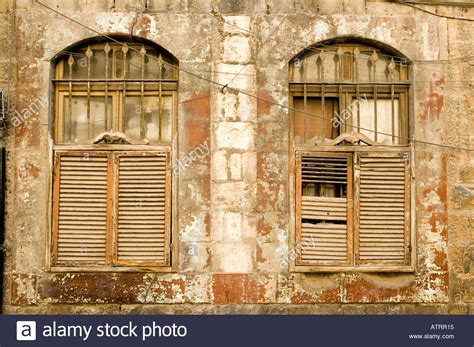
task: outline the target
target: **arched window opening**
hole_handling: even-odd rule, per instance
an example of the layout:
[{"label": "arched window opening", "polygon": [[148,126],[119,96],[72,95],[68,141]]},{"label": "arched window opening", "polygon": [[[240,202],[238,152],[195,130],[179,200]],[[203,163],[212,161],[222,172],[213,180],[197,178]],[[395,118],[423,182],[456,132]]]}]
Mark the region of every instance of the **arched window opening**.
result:
[{"label": "arched window opening", "polygon": [[79,268],[109,271],[113,269],[124,270],[144,267],[167,271],[171,265],[172,252],[171,203],[172,180],[171,163],[176,122],[178,75],[178,64],[172,55],[155,45],[134,41],[122,43],[110,40],[102,42],[90,42],[62,53],[56,62],[53,81],[55,96],[55,111],[54,151],[51,264],[53,269]]},{"label": "arched window opening", "polygon": [[294,240],[299,250],[294,266],[300,271],[412,271],[414,262],[413,239],[411,232],[411,150],[409,144],[409,91],[408,62],[403,56],[357,41],[341,40],[312,46],[290,61],[289,74],[290,101],[292,105],[292,128],[295,193],[295,229]]},{"label": "arched window opening", "polygon": [[374,141],[389,144],[408,144],[408,91],[410,83],[408,79],[408,61],[404,58],[387,54],[379,49],[362,44],[342,43],[332,45],[316,46],[307,50],[292,60],[290,67],[290,90],[293,96],[293,107],[304,112],[295,112],[293,120],[294,134],[297,142],[307,143],[317,136],[328,139],[333,139],[344,133],[356,132],[364,135]]},{"label": "arched window opening", "polygon": [[172,57],[163,50],[137,43],[126,43],[107,42],[103,43],[87,45],[68,53],[57,63],[54,82],[56,94],[56,125],[55,138],[57,144],[90,144],[103,132],[121,132],[134,141],[146,141],[151,144],[170,144],[173,136],[173,117],[178,78],[178,71],[176,63]]}]

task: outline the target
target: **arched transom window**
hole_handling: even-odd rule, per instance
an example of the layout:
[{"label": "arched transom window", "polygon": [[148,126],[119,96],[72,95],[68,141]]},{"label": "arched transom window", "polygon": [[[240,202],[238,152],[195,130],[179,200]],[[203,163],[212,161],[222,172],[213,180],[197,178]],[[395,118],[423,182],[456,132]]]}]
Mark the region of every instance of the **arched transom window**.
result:
[{"label": "arched transom window", "polygon": [[56,66],[54,83],[56,95],[56,143],[91,144],[101,133],[109,131],[121,132],[134,141],[146,140],[152,144],[170,144],[173,136],[173,117],[178,78],[175,60],[168,54],[155,48],[136,43],[120,44],[113,42],[103,43],[84,46],[70,53],[66,53]]}]

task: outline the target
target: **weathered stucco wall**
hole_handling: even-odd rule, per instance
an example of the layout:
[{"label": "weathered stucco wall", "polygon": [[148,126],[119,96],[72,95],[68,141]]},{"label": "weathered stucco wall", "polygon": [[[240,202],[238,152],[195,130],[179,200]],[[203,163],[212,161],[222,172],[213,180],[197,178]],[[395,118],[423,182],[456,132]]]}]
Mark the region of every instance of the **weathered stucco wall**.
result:
[{"label": "weathered stucco wall", "polygon": [[[416,143],[415,152],[417,271],[405,274],[361,273],[293,273],[279,264],[288,250],[291,220],[289,176],[289,116],[288,111],[264,100],[288,104],[288,61],[304,48],[325,39],[346,35],[363,37],[379,41],[400,51],[415,63],[412,70],[411,112],[414,137],[419,140],[473,148],[474,130],[472,74],[474,59],[451,59],[469,56],[473,49],[472,22],[441,18],[399,4],[358,0],[282,1],[151,1],[147,12],[139,0],[64,1],[42,0],[45,4],[100,32],[133,35],[148,38],[178,57],[180,68],[226,85],[240,71],[230,85],[257,95],[260,99],[222,89],[204,80],[181,71],[179,85],[178,156],[182,156],[207,140],[212,152],[195,162],[178,176],[176,224],[179,246],[177,273],[53,273],[48,271],[52,148],[50,107],[45,107],[18,127],[10,127],[5,141],[8,151],[6,253],[3,311],[7,313],[232,313],[473,313],[474,225],[474,155]],[[0,52],[0,87],[10,85],[12,107],[20,111],[42,96],[51,97],[51,59],[73,43],[96,35],[92,32],[28,0],[5,1],[1,6],[0,34],[2,45]],[[474,18],[474,9],[437,6],[438,13]],[[6,79],[9,65],[13,73]]]}]

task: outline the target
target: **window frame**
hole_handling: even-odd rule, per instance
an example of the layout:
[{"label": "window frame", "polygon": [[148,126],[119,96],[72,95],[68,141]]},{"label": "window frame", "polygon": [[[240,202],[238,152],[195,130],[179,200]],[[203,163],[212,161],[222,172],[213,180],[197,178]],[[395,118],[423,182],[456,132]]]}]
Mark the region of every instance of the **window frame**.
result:
[{"label": "window frame", "polygon": [[[359,97],[365,96],[368,99],[374,95],[374,87],[357,87],[356,84],[336,84],[328,85],[324,84],[324,97],[329,98],[338,99],[339,114],[345,110]],[[394,100],[399,100],[399,121],[400,137],[409,138],[409,128],[410,124],[409,113],[409,88],[410,84],[404,82],[396,85],[393,89]],[[318,98],[322,98],[322,84],[310,84],[290,83],[290,93],[291,97],[290,108],[293,109],[293,100],[295,97],[302,98]],[[392,94],[391,86],[377,86],[377,99],[391,100]],[[355,131],[358,127],[341,123],[340,133]],[[293,139],[293,118],[292,116],[291,121],[291,134]],[[294,116],[295,111],[292,111],[293,116]],[[304,145],[304,141],[302,144],[297,145]]]},{"label": "window frame", "polygon": [[[366,95],[368,100],[376,89],[377,99],[386,96],[389,100],[394,94],[399,100],[399,136],[409,138],[413,132],[411,100],[412,86],[406,65],[400,71],[401,81],[366,81],[360,82],[340,80],[322,81],[295,81],[295,64],[290,60],[289,77],[289,123],[289,137],[290,201],[290,225],[289,258],[288,266],[290,271],[307,273],[316,272],[328,272],[411,273],[416,271],[416,262],[417,252],[415,232],[415,220],[414,147],[412,142],[408,140],[396,144],[352,145],[341,144],[334,146],[310,144],[303,141],[296,141],[294,133],[294,121],[295,113],[293,101],[295,97],[311,97],[321,98],[324,90],[324,96],[330,98],[338,98],[339,108],[339,113],[343,110],[358,96]],[[298,154],[304,152],[318,152],[333,155],[337,153],[391,153],[404,152],[410,154],[410,162],[408,170],[409,194],[407,200],[409,204],[408,219],[406,236],[409,240],[410,246],[407,265],[374,264],[369,262],[365,264],[357,265],[354,257],[354,265],[349,266],[313,264],[307,265],[299,265],[297,261],[299,254],[298,232],[297,227],[301,220],[297,214],[297,205],[302,203],[297,198],[297,191],[302,188],[297,186],[298,160]],[[357,226],[354,225],[352,238],[355,247]],[[347,126],[345,132],[341,126],[340,134],[350,132],[351,126]],[[295,59],[305,59],[304,54],[300,54]],[[354,218],[359,215],[359,210],[354,209]],[[407,58],[400,58],[400,61],[407,62]],[[347,48],[348,44],[344,43],[343,46]],[[357,42],[349,45],[358,45]],[[299,61],[304,67],[304,62]],[[340,45],[334,44],[336,48]]]},{"label": "window frame", "polygon": [[[178,94],[179,86],[178,61],[167,51],[151,42],[135,43],[126,43],[138,49],[143,46],[162,52],[165,61],[170,60],[176,68],[172,70],[172,79],[123,79],[112,77],[106,79],[94,79],[92,75],[90,80],[69,80],[67,76],[63,78],[64,64],[69,56],[62,56],[54,62],[52,83],[54,102],[52,109],[53,114],[52,131],[52,145],[50,154],[51,184],[49,191],[50,201],[48,209],[50,222],[47,240],[47,249],[46,258],[48,271],[53,272],[156,272],[164,273],[176,272],[178,264],[178,247],[176,226],[178,217],[177,209],[178,201],[177,193],[178,177],[173,177],[172,165],[178,152],[179,135],[178,130]],[[56,265],[53,260],[53,223],[54,219],[53,200],[53,193],[54,175],[58,164],[56,160],[56,153],[61,151],[98,152],[115,152],[135,154],[139,152],[166,152],[169,160],[169,207],[168,211],[169,219],[169,264],[164,265],[148,264],[125,264],[82,266]],[[93,144],[92,141],[80,143],[66,143],[59,140],[58,133],[60,129],[58,122],[60,118],[59,97],[61,93],[67,94],[72,89],[73,93],[82,93],[86,97],[89,90],[91,97],[94,93],[105,98],[105,83],[107,83],[107,96],[113,98],[112,103],[116,104],[112,111],[114,123],[120,121],[114,117],[114,113],[122,112],[122,99],[118,95],[124,91],[124,84],[126,84],[125,94],[132,96],[140,96],[143,89],[144,95],[172,97],[171,122],[171,139],[169,143],[143,144],[138,141],[131,144],[111,144],[107,143]],[[81,44],[77,51],[87,48],[87,44]],[[99,44],[91,41],[90,46]]]},{"label": "window frame", "polygon": [[[116,131],[123,133],[123,118],[124,114],[123,105],[123,98],[129,97],[140,97],[141,95],[139,90],[127,90],[125,97],[122,89],[118,89],[116,90],[109,90],[107,97],[111,99],[112,128],[117,129]],[[68,143],[63,140],[64,134],[61,130],[63,126],[65,115],[63,112],[65,99],[69,97],[69,91],[65,91],[58,88],[56,91],[55,114],[55,144],[67,145]],[[174,118],[177,113],[177,91],[167,90],[163,90],[160,97],[164,98],[171,97],[172,101],[172,106],[171,117]],[[144,93],[144,97],[159,97],[159,91],[155,90],[146,90]],[[74,90],[71,96],[87,97],[87,91],[81,90]],[[105,98],[105,92],[101,91],[90,91],[90,97],[101,97]],[[171,128],[171,137],[175,136],[176,130],[173,119],[172,121]],[[78,144],[69,144],[70,145],[80,145]],[[104,130],[108,131],[109,129]]]}]

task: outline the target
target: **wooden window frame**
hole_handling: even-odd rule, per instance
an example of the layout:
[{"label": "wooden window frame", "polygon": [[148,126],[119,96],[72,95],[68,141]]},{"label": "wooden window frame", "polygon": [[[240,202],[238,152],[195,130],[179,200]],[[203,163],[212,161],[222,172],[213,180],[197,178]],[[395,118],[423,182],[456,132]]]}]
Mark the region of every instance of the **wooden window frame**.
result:
[{"label": "wooden window frame", "polygon": [[[380,49],[357,43],[343,42],[333,44],[331,48],[326,45],[316,45],[297,56],[289,65],[289,90],[290,122],[289,133],[290,143],[289,147],[290,165],[290,201],[291,205],[290,224],[290,254],[298,253],[298,240],[301,224],[301,201],[297,198],[301,192],[299,172],[300,162],[299,156],[305,152],[332,155],[339,153],[350,153],[354,158],[361,153],[408,153],[410,160],[406,178],[409,184],[404,193],[409,204],[405,211],[408,221],[404,227],[410,229],[405,231],[406,243],[411,247],[403,265],[386,263],[385,264],[366,262],[357,265],[355,253],[351,266],[317,264],[299,265],[297,256],[288,263],[290,271],[303,272],[414,272],[416,268],[416,239],[414,233],[415,229],[414,192],[415,187],[413,171],[414,163],[414,146],[408,139],[412,133],[410,99],[411,84],[408,71],[408,60],[402,57],[393,59],[383,57],[389,75],[384,78],[369,69],[369,76],[359,76],[360,53],[371,60],[378,61],[383,53]],[[335,145],[325,145],[325,140],[320,141],[317,137],[303,139],[295,138],[294,125],[295,110],[294,109],[294,97],[311,98],[338,98],[339,114],[347,109],[356,98],[365,96],[369,99],[375,95],[377,99],[399,100],[398,119],[398,133],[392,133],[392,142],[395,136],[400,136],[399,142],[387,145],[374,141],[368,145],[348,144],[344,141]],[[354,196],[353,221],[354,227],[352,236],[355,249],[358,214],[357,167],[352,167],[354,176],[353,185]],[[357,127],[341,124],[339,134],[357,133]],[[337,71],[326,77],[322,65],[327,63]],[[335,119],[333,115],[324,115],[324,102],[321,102],[322,114],[328,123]],[[349,52],[354,55],[347,64],[339,58]],[[328,51],[339,61],[335,64],[328,57]],[[397,128],[393,122],[394,107],[392,102],[392,132]],[[305,125],[312,118],[309,114],[304,120]],[[395,67],[399,69],[394,75],[389,74]],[[348,118],[347,123],[357,125],[357,119],[353,124]],[[345,71],[342,67],[347,65],[349,70]],[[357,166],[357,163],[352,162],[353,166]]]},{"label": "wooden window frame", "polygon": [[[63,112],[65,99],[69,97],[69,92],[61,88],[57,88],[56,91],[55,114],[55,136],[57,144],[68,144],[63,139],[64,135],[62,131],[65,116]],[[115,90],[109,90],[107,97],[112,99],[112,117],[111,122],[114,129],[119,132],[123,132],[123,97],[124,99],[123,90],[119,89]],[[172,90],[163,90],[161,94],[161,98],[172,97],[172,118],[176,114],[177,110],[175,110],[177,103],[177,92]],[[87,90],[74,90],[72,93],[72,97],[87,97]],[[146,90],[144,93],[144,97],[159,97],[159,90]],[[127,90],[127,97],[140,97],[140,90]],[[91,91],[90,96],[93,97],[105,97],[105,91]],[[174,122],[172,119],[172,136],[175,132]]]},{"label": "wooden window frame", "polygon": [[[83,46],[73,54],[66,55],[56,63],[52,81],[55,89],[55,111],[54,134],[55,142],[59,144],[73,143],[64,141],[62,126],[65,118],[62,106],[65,93],[71,98],[75,96],[87,96],[87,113],[89,117],[90,103],[89,97],[96,96],[112,97],[112,128],[105,131],[123,132],[121,119],[126,96],[141,96],[141,107],[144,96],[155,95],[160,98],[159,105],[163,106],[163,97],[171,96],[173,100],[171,113],[176,116],[177,110],[177,96],[179,72],[177,63],[171,55],[156,48],[148,45],[133,42],[122,45],[112,42],[105,43],[95,43]],[[125,74],[121,76],[116,76],[116,62],[115,55],[118,51],[121,55],[125,51],[130,58],[132,52],[136,55],[136,51],[151,54],[155,57],[158,70],[158,76],[147,79],[145,57],[143,55],[140,65],[136,67],[141,69],[141,78],[130,78]],[[104,67],[104,74],[95,79],[91,72],[91,59],[94,52],[103,52],[106,63]],[[87,78],[76,78],[72,74],[72,66],[79,63],[77,59],[84,59],[87,67]],[[170,143],[161,139],[161,117],[159,128],[160,140],[153,145],[169,145]],[[163,75],[164,65],[172,65],[171,76]],[[172,126],[172,137],[175,133],[174,120]],[[130,67],[127,62],[123,61],[123,67]],[[78,58],[76,54],[83,54],[83,58]],[[111,76],[108,76],[108,68],[111,69]],[[83,140],[80,144],[87,144],[87,140]],[[109,52],[104,53],[107,47]]]},{"label": "wooden window frame", "polygon": [[[290,106],[293,108],[293,98],[297,97],[302,98],[317,98],[321,99],[324,94],[324,98],[333,98],[338,99],[339,110],[339,114],[350,107],[351,103],[359,97],[366,97],[371,100],[374,95],[374,86],[360,86],[357,88],[355,84],[328,85],[314,84],[309,84],[305,85],[299,84],[290,84],[290,90],[292,102]],[[383,85],[377,86],[377,99],[392,100],[399,100],[399,115],[398,124],[399,132],[398,136],[402,138],[408,138],[409,134],[409,108],[408,104],[409,84],[405,83],[401,83],[393,87],[393,94],[391,86]],[[357,132],[357,126],[344,124],[353,121],[348,117],[347,122],[341,124],[340,130],[340,134],[347,132]],[[305,117],[310,120],[312,116],[308,115]],[[407,141],[399,140],[402,144]],[[305,141],[310,139],[303,139],[303,146]],[[327,114],[324,118],[330,118]],[[291,126],[293,130],[293,122]]]},{"label": "wooden window frame", "polygon": [[[52,230],[50,246],[51,262],[50,271],[57,272],[120,272],[139,271],[174,272],[176,269],[177,243],[173,241],[175,237],[172,219],[172,182],[171,151],[166,147],[137,146],[132,150],[127,146],[119,146],[109,145],[102,148],[95,146],[77,146],[72,150],[67,146],[58,146],[54,152],[53,200],[52,215]],[[106,253],[104,257],[104,262],[73,262],[57,263],[57,257],[58,241],[59,185],[60,160],[61,155],[82,157],[87,154],[91,156],[107,155],[108,161],[107,217],[106,234]],[[118,260],[116,248],[118,244],[117,239],[118,224],[117,219],[118,214],[117,193],[118,186],[117,158],[121,156],[135,156],[138,155],[150,155],[163,154],[167,156],[165,211],[165,263],[151,262],[130,262]]]},{"label": "wooden window frame", "polygon": [[[179,181],[173,177],[171,164],[177,151],[179,141],[177,129],[178,97],[178,84],[179,76],[178,61],[168,53],[160,48],[140,43],[128,43],[129,49],[142,50],[145,46],[148,54],[159,55],[157,63],[170,64],[174,66],[169,74],[163,75],[160,71],[157,76],[146,73],[152,78],[126,78],[129,76],[116,76],[112,57],[115,50],[121,50],[123,46],[110,43],[91,43],[92,49],[100,50],[105,48],[107,44],[111,45],[108,59],[111,75],[96,78],[88,72],[89,79],[69,78],[68,74],[65,69],[71,56],[77,61],[76,55],[66,55],[56,62],[52,81],[54,88],[54,109],[52,161],[53,172],[50,209],[51,231],[48,238],[48,270],[54,272],[176,272],[178,259],[178,245],[175,227],[177,220],[177,206],[178,202],[176,193]],[[56,155],[63,152],[78,152],[83,154],[89,152],[103,152],[115,157],[119,154],[133,155],[137,153],[152,152],[166,152],[168,157],[167,186],[168,191],[167,206],[167,218],[169,225],[167,229],[169,240],[167,244],[169,251],[167,264],[162,265],[142,263],[138,264],[119,262],[89,266],[77,265],[79,266],[59,265],[54,262],[55,224],[55,195],[57,191],[55,176],[57,163]],[[124,100],[124,96],[143,96],[172,97],[171,122],[171,140],[166,142],[161,141],[153,144],[144,144],[144,141],[128,142],[121,144],[112,144],[105,141],[97,144],[91,142],[71,143],[62,141],[60,121],[63,117],[60,105],[60,95],[69,93],[86,96],[106,96],[112,98],[112,121],[116,128],[112,131],[120,133],[122,125],[121,117]],[[77,50],[87,58],[86,46],[81,47]]]}]

